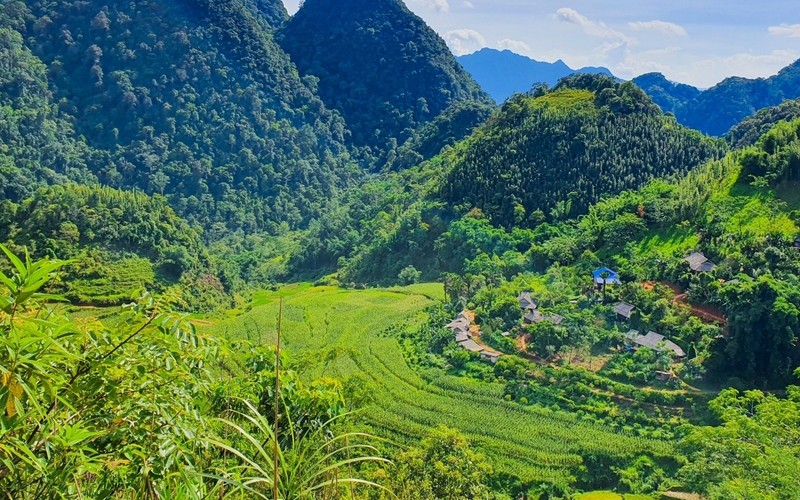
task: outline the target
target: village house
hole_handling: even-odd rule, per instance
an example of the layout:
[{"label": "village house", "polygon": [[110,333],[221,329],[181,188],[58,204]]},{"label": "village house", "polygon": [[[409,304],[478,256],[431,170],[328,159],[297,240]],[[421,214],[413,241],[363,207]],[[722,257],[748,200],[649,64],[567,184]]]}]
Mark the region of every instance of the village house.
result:
[{"label": "village house", "polygon": [[502,355],[501,353],[497,352],[488,351],[484,350],[481,354],[481,358],[485,361],[487,361],[493,364],[496,364]]},{"label": "village house", "polygon": [[521,308],[525,311],[533,310],[538,309],[538,302],[532,296],[531,292],[524,292],[519,295],[518,300]]},{"label": "village house", "polygon": [[699,252],[695,252],[684,259],[688,263],[691,270],[697,273],[704,273],[713,271],[717,267],[716,264],[709,260],[703,253]]},{"label": "village house", "polygon": [[528,311],[524,316],[523,320],[525,324],[535,324],[545,322],[549,322],[559,327],[564,321],[564,317],[557,314],[546,315],[539,310],[537,308],[536,310]]},{"label": "village house", "polygon": [[592,272],[593,280],[599,290],[605,285],[617,285],[621,284],[618,273],[617,272],[606,267],[602,267]]},{"label": "village house", "polygon": [[642,347],[647,347],[659,353],[669,351],[679,358],[683,358],[687,355],[679,346],[664,336],[651,331],[644,335],[640,335],[639,331],[631,330],[625,336],[631,343],[635,349]]},{"label": "village house", "polygon": [[444,327],[453,333],[454,339],[462,348],[469,352],[480,353],[482,359],[494,364],[502,355],[502,353],[486,348],[476,342],[475,338],[479,339],[480,334],[475,326],[476,337],[473,336],[473,330],[472,319],[466,310],[457,316],[454,320]]},{"label": "village house", "polygon": [[636,308],[635,306],[626,302],[620,302],[615,304],[613,308],[617,316],[617,321],[621,322],[630,321],[632,318],[633,312]]},{"label": "village house", "polygon": [[798,236],[795,241],[794,244],[794,248],[798,251],[800,251],[800,236]]}]

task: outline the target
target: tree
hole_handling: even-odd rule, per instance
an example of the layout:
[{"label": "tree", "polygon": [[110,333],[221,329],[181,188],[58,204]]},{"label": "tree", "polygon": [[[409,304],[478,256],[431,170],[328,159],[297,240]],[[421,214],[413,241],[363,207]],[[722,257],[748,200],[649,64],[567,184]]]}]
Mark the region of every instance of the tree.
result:
[{"label": "tree", "polygon": [[782,399],[756,391],[749,391],[742,394],[732,388],[724,391],[708,405],[722,424],[718,426],[696,428],[681,442],[681,448],[690,460],[681,470],[680,475],[693,490],[706,494],[711,500],[736,499],[764,499],[787,500],[800,498],[800,457],[797,452],[797,445],[800,441],[800,387],[788,387],[788,398]]},{"label": "tree", "polygon": [[422,273],[412,266],[407,266],[406,268],[402,269],[398,276],[398,280],[400,285],[408,285],[415,284],[419,282]]},{"label": "tree", "polygon": [[444,500],[469,499],[487,499],[492,497],[485,483],[492,471],[491,467],[484,456],[472,450],[466,438],[455,430],[441,427],[432,431],[419,445],[397,454],[395,461],[396,470],[384,470],[377,476],[388,481],[397,498],[412,500],[425,500],[433,498]]}]

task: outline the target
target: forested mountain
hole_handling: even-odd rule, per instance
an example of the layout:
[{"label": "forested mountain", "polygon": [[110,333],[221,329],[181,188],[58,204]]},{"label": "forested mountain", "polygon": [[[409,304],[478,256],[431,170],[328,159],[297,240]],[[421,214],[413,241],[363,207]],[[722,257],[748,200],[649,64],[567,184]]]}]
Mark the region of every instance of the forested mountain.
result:
[{"label": "forested mountain", "polygon": [[456,58],[481,86],[497,103],[501,103],[516,93],[523,93],[528,91],[537,84],[544,83],[553,86],[561,79],[576,73],[585,74],[603,74],[609,76],[614,76],[606,67],[589,67],[573,70],[561,60],[551,63],[538,61],[515,53],[509,50],[499,50],[488,48],[484,48],[474,53]]},{"label": "forested mountain", "polygon": [[456,61],[443,40],[419,18],[409,11],[401,0],[307,0],[280,32],[279,43],[289,53],[303,75],[318,86],[319,94],[329,107],[339,110],[345,118],[355,145],[368,147],[371,154],[379,156],[405,142],[417,128],[432,120],[456,102],[474,100],[485,103],[491,103],[489,98]]},{"label": "forested mountain", "polygon": [[[304,224],[359,170],[350,164],[345,143],[345,123],[337,113],[329,111],[315,93],[313,81],[301,78],[288,56],[273,42],[273,24],[281,23],[287,14],[279,1],[136,1],[120,3],[63,0],[55,2],[5,2],[0,9],[6,44],[13,45],[21,33],[27,48],[14,48],[21,56],[13,60],[15,71],[33,75],[38,91],[14,102],[22,114],[27,107],[53,123],[48,136],[36,139],[44,151],[67,147],[51,145],[55,140],[92,153],[67,155],[76,167],[43,157],[38,161],[41,172],[51,169],[68,173],[84,164],[101,183],[115,187],[140,189],[149,193],[164,194],[180,214],[217,232],[234,229],[275,231],[280,223],[293,228]],[[37,151],[14,147],[4,154],[30,172],[30,157]],[[14,82],[3,87],[4,100],[14,99]],[[84,137],[89,149],[79,143],[76,137]],[[16,79],[30,86],[28,79]]]},{"label": "forested mountain", "polygon": [[68,179],[91,181],[95,177],[89,172],[99,169],[107,160],[75,137],[71,123],[60,114],[48,86],[47,69],[24,45],[21,35],[13,29],[0,28],[0,136],[2,143],[0,150],[0,199],[19,200],[31,195],[37,186],[64,181]]},{"label": "forested mountain", "polygon": [[449,176],[441,192],[447,202],[480,208],[496,223],[504,226],[525,225],[577,215],[602,196],[641,186],[650,179],[687,171],[724,151],[724,145],[680,126],[672,118],[663,116],[657,106],[639,89],[631,83],[618,84],[610,77],[579,75],[564,80],[552,91],[517,97],[505,103],[501,111],[449,156]]},{"label": "forested mountain", "polygon": [[783,69],[777,75],[767,78],[749,79],[738,77],[729,78],[709,89],[701,92],[691,86],[670,83],[661,74],[648,74],[633,80],[659,104],[665,112],[673,112],[682,124],[711,135],[721,136],[728,132],[736,123],[764,108],[781,104],[784,100],[800,98],[800,60]]},{"label": "forested mountain", "polygon": [[748,146],[755,144],[761,137],[780,121],[789,121],[800,118],[800,98],[795,100],[787,101],[777,106],[763,109],[754,115],[747,118],[733,127],[728,133],[726,137],[731,145],[736,148]]},{"label": "forested mountain", "polygon": [[653,101],[661,108],[664,113],[671,113],[675,114],[677,110],[699,96],[702,91],[690,85],[669,81],[662,73],[648,73],[635,78],[631,81],[644,90]]}]

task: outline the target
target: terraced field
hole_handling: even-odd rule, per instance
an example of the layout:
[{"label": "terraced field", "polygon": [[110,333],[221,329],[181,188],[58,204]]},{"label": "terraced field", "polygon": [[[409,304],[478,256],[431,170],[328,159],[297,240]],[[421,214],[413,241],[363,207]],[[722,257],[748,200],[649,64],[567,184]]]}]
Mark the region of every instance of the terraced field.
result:
[{"label": "terraced field", "polygon": [[388,290],[347,291],[335,288],[313,288],[301,285],[286,288],[277,293],[265,293],[256,298],[257,307],[245,314],[213,327],[218,336],[275,342],[279,295],[284,297],[284,343],[308,377],[332,376],[341,379],[358,376],[366,385],[372,401],[364,413],[374,432],[400,442],[416,441],[432,427],[446,425],[461,430],[485,453],[492,458],[495,468],[527,482],[541,481],[571,482],[588,455],[632,456],[640,454],[668,457],[673,455],[671,444],[623,434],[582,421],[571,414],[543,408],[528,408],[502,400],[501,386],[450,376],[438,371],[417,373],[405,362],[396,334],[399,328],[409,328],[425,320],[424,308],[443,295],[441,285],[424,285]]}]

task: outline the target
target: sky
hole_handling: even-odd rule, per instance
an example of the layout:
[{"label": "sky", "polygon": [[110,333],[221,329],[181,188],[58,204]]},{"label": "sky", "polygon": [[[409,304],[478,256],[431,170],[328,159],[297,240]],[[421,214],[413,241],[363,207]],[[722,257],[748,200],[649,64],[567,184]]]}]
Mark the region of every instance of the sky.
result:
[{"label": "sky", "polygon": [[[406,5],[444,38],[455,55],[469,54],[483,47],[507,49],[538,60],[551,62],[561,59],[571,67],[607,66],[616,76],[627,79],[649,72],[661,72],[671,80],[707,89],[730,75],[750,78],[770,76],[800,58],[800,11],[797,0],[609,0],[405,0]],[[291,14],[297,11],[299,0],[283,0]]]}]

